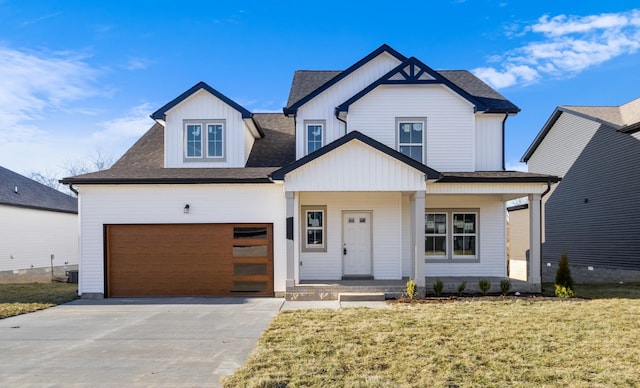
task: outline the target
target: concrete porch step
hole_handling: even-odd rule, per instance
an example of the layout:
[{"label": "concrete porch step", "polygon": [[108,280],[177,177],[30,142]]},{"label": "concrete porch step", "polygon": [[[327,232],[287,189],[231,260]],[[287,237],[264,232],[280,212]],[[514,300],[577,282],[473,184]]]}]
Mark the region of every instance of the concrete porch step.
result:
[{"label": "concrete porch step", "polygon": [[359,293],[353,292],[349,292],[345,293],[338,293],[338,300],[342,302],[343,301],[385,301],[385,293],[383,292]]}]

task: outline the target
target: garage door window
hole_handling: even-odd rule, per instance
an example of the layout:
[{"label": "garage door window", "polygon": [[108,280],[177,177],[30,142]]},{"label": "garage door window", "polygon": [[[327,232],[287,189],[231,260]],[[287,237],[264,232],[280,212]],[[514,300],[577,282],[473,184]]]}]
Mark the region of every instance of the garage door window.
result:
[{"label": "garage door window", "polygon": [[267,228],[259,227],[236,227],[233,229],[234,235],[234,239],[264,238],[265,240],[267,237]]}]

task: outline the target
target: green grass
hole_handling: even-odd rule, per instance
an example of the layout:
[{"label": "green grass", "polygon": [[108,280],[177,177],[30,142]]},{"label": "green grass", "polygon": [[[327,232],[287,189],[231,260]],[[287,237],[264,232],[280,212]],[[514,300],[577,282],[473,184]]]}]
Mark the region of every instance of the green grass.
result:
[{"label": "green grass", "polygon": [[67,302],[77,298],[77,284],[59,283],[31,283],[27,284],[0,284],[0,319],[8,317],[27,313],[43,309]]},{"label": "green grass", "polygon": [[278,387],[343,386],[347,387],[502,386],[518,387],[549,386],[591,387],[596,386],[640,386],[640,376],[637,372],[640,349],[637,345],[640,334],[640,284],[617,286],[577,287],[578,293],[594,299],[575,299],[527,298],[498,301],[468,301],[434,304],[392,304],[386,309],[354,309],[283,311],[273,320],[245,365],[223,381],[226,387]]}]

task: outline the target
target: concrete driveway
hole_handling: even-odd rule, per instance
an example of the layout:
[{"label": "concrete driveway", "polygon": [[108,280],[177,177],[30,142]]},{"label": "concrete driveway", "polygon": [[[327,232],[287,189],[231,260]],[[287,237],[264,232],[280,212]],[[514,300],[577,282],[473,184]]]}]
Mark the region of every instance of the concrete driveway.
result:
[{"label": "concrete driveway", "polygon": [[283,305],[283,299],[267,298],[150,298],[135,299],[80,300],[38,312],[0,320],[0,385],[9,387],[20,386],[218,386],[220,377],[231,373],[244,363],[264,329]]}]

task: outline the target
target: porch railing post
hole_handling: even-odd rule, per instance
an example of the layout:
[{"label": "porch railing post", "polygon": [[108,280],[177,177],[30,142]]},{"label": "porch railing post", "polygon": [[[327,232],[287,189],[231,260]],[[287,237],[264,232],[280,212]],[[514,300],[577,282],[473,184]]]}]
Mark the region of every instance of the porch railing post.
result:
[{"label": "porch railing post", "polygon": [[295,248],[293,236],[296,234],[293,229],[294,221],[294,212],[295,208],[294,203],[294,192],[289,191],[285,192],[286,204],[286,221],[287,227],[286,250],[286,287],[295,287],[295,273],[294,252]]},{"label": "porch railing post", "polygon": [[426,285],[424,267],[424,255],[425,249],[424,228],[425,206],[425,191],[416,191],[414,198],[414,217],[412,217],[414,221],[414,252],[413,256],[414,260],[414,273],[416,285],[419,287],[425,287]]}]

